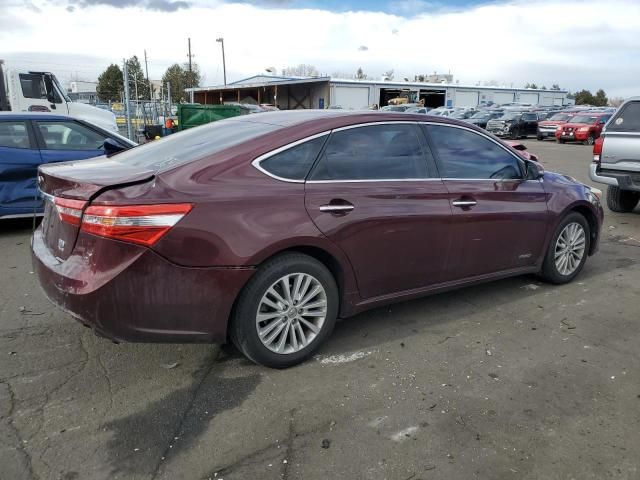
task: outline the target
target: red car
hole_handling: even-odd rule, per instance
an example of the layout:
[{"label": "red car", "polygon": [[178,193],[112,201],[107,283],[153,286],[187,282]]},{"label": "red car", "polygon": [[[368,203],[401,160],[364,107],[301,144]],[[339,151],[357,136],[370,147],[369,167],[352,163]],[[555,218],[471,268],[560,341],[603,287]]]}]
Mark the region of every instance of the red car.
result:
[{"label": "red car", "polygon": [[300,362],[312,354],[330,334],[336,320],[378,306],[513,275],[537,273],[552,283],[569,282],[580,272],[588,256],[596,252],[603,214],[596,191],[566,176],[543,171],[542,167],[481,129],[458,121],[421,115],[333,110],[272,112],[214,122],[104,159],[41,166],[38,184],[47,200],[44,220],[32,237],[33,264],[47,297],[84,323],[114,341],[177,342],[234,342],[249,359],[271,367],[286,367]]},{"label": "red car", "polygon": [[558,143],[564,143],[568,141],[574,141],[581,142],[586,145],[593,145],[595,141],[599,137],[602,130],[607,121],[611,118],[611,114],[581,112],[574,116],[565,123],[556,128],[555,136]]},{"label": "red car", "polygon": [[537,140],[541,141],[548,137],[554,138],[557,128],[568,121],[574,116],[575,116],[575,112],[558,112],[549,118],[549,119],[538,122],[537,132],[536,136]]}]

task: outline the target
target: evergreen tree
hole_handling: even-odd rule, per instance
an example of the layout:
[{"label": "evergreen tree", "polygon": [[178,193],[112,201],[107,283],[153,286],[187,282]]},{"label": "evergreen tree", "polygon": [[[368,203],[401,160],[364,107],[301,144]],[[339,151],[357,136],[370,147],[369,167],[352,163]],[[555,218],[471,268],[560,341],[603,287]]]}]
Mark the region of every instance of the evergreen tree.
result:
[{"label": "evergreen tree", "polygon": [[122,93],[124,89],[123,73],[119,66],[115,64],[110,64],[98,78],[98,83],[96,88],[98,99],[104,102],[118,102],[122,100]]}]

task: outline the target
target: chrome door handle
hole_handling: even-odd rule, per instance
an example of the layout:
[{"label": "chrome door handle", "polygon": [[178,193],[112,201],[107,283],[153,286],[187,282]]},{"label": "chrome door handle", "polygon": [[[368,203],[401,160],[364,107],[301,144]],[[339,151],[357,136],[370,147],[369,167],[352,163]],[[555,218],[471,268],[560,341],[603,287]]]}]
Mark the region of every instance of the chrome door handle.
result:
[{"label": "chrome door handle", "polygon": [[478,203],[474,200],[455,200],[457,201],[452,201],[452,205],[456,207],[469,207],[474,206]]},{"label": "chrome door handle", "polygon": [[325,205],[321,205],[318,209],[322,212],[339,213],[345,213],[353,210],[354,209],[354,205],[336,205],[329,204]]}]

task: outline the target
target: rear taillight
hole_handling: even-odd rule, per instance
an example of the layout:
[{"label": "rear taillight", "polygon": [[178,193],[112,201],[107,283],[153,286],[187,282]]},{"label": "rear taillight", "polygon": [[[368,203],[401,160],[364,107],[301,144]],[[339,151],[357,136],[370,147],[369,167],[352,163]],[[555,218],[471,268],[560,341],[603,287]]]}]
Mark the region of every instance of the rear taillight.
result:
[{"label": "rear taillight", "polygon": [[81,230],[86,232],[105,237],[150,246],[154,244],[164,235],[193,208],[193,204],[158,204],[154,205],[115,206],[97,205],[92,205],[87,208],[82,218]]},{"label": "rear taillight", "polygon": [[57,197],[54,197],[54,204],[61,221],[72,225],[79,226],[81,221],[82,212],[87,202],[80,200],[75,200]]},{"label": "rear taillight", "polygon": [[600,164],[602,151],[603,149],[604,137],[601,136],[595,140],[593,147],[593,163]]}]

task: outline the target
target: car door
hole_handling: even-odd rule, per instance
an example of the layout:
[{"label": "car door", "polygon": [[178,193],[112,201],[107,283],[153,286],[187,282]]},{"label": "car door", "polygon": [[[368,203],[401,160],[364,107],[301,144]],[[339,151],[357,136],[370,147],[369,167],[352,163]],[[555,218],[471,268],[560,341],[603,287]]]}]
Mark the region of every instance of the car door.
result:
[{"label": "car door", "polygon": [[66,104],[56,90],[49,76],[41,73],[20,73],[19,78],[22,95],[30,106],[28,111],[47,112],[51,111],[59,114],[66,114],[68,113]]},{"label": "car door", "polygon": [[524,113],[522,118],[524,125],[523,133],[528,136],[529,135],[534,135],[537,133],[538,117],[536,113]]},{"label": "car door", "polygon": [[34,120],[35,130],[38,137],[43,163],[47,163],[86,159],[106,154],[103,147],[105,141],[109,136],[82,123],[71,119],[61,120]]},{"label": "car door", "polygon": [[38,167],[41,163],[41,158],[29,121],[5,119],[0,121],[0,216],[12,216],[27,215],[32,213],[41,206],[41,202],[37,198],[37,187],[36,180]]},{"label": "car door", "polygon": [[547,228],[548,216],[545,192],[541,180],[528,180],[523,178],[523,160],[505,146],[486,135],[464,127],[439,124],[429,124],[425,127],[441,175],[448,191],[453,213],[452,231],[453,241],[447,269],[450,281],[500,272],[534,265],[541,254]]},{"label": "car door", "polygon": [[308,213],[316,226],[347,255],[356,274],[360,296],[364,299],[415,289],[438,283],[442,280],[451,239],[450,226],[452,215],[446,188],[437,176],[433,160],[428,158],[425,139],[416,122],[384,122],[333,130],[305,184],[305,202]]}]

